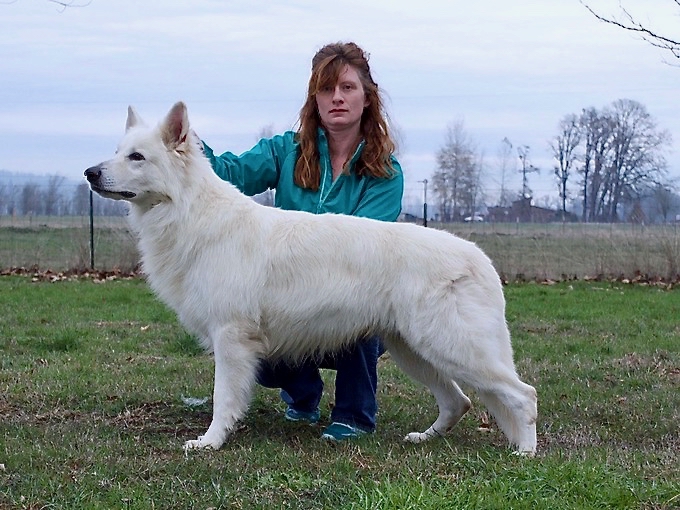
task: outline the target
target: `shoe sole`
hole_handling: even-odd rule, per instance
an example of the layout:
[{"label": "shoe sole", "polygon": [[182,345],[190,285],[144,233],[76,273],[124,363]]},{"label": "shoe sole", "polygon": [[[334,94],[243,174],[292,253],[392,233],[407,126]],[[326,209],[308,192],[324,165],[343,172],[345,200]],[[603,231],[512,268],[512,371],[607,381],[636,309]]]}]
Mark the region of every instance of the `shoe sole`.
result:
[{"label": "shoe sole", "polygon": [[315,420],[311,420],[303,418],[296,418],[292,417],[287,414],[284,413],[284,418],[288,421],[294,423],[306,423],[310,425],[316,425],[319,421],[319,419]]}]

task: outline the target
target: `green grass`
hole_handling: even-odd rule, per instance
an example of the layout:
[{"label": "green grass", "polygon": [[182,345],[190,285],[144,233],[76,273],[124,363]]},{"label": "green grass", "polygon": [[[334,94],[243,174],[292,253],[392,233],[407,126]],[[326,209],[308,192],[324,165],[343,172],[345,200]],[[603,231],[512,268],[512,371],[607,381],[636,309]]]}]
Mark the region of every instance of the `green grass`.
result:
[{"label": "green grass", "polygon": [[[211,396],[213,364],[140,280],[33,282],[28,277],[2,277],[0,285],[0,437],[0,508],[103,509],[195,508],[390,509],[671,509],[680,505],[679,453],[680,385],[680,289],[600,283],[520,284],[506,287],[509,319],[519,373],[539,390],[539,453],[533,460],[511,455],[500,432],[477,430],[485,412],[471,393],[475,406],[447,438],[415,446],[400,441],[406,432],[426,427],[437,414],[433,399],[396,369],[387,355],[381,360],[379,429],[375,435],[351,444],[332,445],[319,440],[320,428],[288,423],[281,418],[283,408],[276,391],[258,388],[251,408],[240,428],[220,451],[182,451],[182,442],[204,432],[211,419],[211,403],[189,408],[182,398]],[[331,403],[327,394],[321,404],[326,421]],[[332,373],[324,373],[331,391]]]}]

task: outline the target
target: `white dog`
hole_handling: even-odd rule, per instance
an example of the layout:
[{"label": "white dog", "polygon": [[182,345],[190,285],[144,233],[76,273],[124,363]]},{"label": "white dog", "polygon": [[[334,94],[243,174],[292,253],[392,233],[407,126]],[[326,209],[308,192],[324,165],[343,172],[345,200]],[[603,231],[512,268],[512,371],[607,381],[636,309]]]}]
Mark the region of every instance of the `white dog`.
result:
[{"label": "white dog", "polygon": [[426,431],[407,434],[406,441],[421,442],[448,432],[470,408],[470,401],[456,383],[472,386],[519,453],[533,454],[536,449],[537,398],[535,389],[519,380],[515,370],[509,333],[504,316],[505,303],[501,283],[489,259],[476,245],[444,232],[409,224],[389,223],[343,215],[284,211],[259,205],[214,174],[189,123],[185,105],[179,102],[156,128],[148,129],[130,107],[125,134],[114,158],[84,171],[92,189],[104,197],[127,200],[131,204],[130,221],[137,234],[144,270],[155,293],[178,314],[181,323],[214,353],[215,373],[212,422],[204,435],[186,443],[185,448],[220,447],[247,411],[260,359],[282,357],[295,360],[315,352],[334,351],[368,333],[380,334],[393,359],[405,372],[431,389],[439,408],[439,416]]}]

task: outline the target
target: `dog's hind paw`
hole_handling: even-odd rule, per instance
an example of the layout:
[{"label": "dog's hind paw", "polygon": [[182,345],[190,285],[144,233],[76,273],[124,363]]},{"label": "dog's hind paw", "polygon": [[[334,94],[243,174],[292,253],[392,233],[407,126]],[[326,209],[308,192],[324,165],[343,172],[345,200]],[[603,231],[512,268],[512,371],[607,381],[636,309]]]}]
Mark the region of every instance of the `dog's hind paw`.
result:
[{"label": "dog's hind paw", "polygon": [[412,432],[408,434],[404,437],[404,442],[419,443],[428,441],[434,438],[443,436],[441,434],[431,427],[430,427],[424,432]]},{"label": "dog's hind paw", "polygon": [[536,453],[535,449],[531,450],[515,450],[510,454],[517,456],[528,458],[532,458],[535,457]]}]

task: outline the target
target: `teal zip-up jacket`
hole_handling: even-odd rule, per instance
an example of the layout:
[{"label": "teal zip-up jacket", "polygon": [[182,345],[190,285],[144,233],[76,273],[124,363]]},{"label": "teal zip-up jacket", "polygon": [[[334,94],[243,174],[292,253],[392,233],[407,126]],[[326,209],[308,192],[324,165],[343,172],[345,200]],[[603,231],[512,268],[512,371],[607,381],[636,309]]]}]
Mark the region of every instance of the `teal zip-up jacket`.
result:
[{"label": "teal zip-up jacket", "polygon": [[385,221],[396,221],[400,213],[403,191],[403,175],[399,163],[392,157],[394,173],[390,178],[359,177],[352,170],[364,147],[364,141],[360,144],[351,160],[349,174],[342,174],[333,182],[328,142],[324,131],[320,129],[318,143],[321,160],[321,182],[318,190],[314,191],[297,186],[294,182],[294,170],[298,155],[298,144],[295,140],[295,133],[291,131],[260,141],[250,150],[238,156],[229,152],[216,156],[211,148],[204,143],[204,152],[209,159],[216,174],[222,179],[230,182],[249,197],[275,188],[275,206],[283,209],[304,211],[316,214],[335,213],[365,217]]}]

